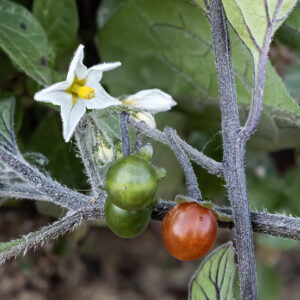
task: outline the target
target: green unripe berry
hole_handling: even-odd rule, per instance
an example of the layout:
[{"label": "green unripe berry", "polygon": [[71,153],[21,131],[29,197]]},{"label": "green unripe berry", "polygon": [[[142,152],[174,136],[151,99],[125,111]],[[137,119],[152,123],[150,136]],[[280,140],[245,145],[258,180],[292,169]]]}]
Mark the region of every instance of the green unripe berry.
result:
[{"label": "green unripe berry", "polygon": [[105,203],[105,214],[106,222],[110,229],[118,236],[124,238],[133,238],[139,236],[147,227],[151,219],[151,215],[152,209],[148,207],[136,210],[127,210],[120,208],[114,204],[112,202],[108,197]]},{"label": "green unripe berry", "polygon": [[106,190],[111,201],[116,205],[121,208],[129,210],[134,210],[146,207],[152,202],[156,194],[157,186],[157,178],[155,170],[149,161],[137,156],[131,155],[132,156],[127,156],[117,160],[108,170],[106,178]]}]

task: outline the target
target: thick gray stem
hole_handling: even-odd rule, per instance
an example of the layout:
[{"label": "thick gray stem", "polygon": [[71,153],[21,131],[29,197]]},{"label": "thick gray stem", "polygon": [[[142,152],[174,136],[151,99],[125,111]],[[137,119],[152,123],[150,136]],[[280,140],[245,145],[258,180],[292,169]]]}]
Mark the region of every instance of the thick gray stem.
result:
[{"label": "thick gray stem", "polygon": [[253,300],[257,299],[257,287],[254,249],[251,223],[244,164],[245,150],[245,142],[238,138],[240,130],[239,118],[236,93],[230,47],[225,14],[221,0],[210,0],[210,16],[212,31],[212,36],[217,68],[220,99],[220,103],[222,118],[222,125],[223,147],[224,151],[223,158],[224,176],[228,193],[228,196],[232,206],[235,229],[236,248],[241,289],[241,298],[244,300]]}]

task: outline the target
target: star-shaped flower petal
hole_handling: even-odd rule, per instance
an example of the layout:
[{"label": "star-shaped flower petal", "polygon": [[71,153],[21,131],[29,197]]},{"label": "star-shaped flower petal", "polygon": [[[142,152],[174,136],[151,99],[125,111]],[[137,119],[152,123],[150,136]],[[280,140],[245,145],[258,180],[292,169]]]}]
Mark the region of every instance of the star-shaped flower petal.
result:
[{"label": "star-shaped flower petal", "polygon": [[63,136],[66,142],[69,141],[78,123],[87,109],[103,109],[109,106],[118,105],[122,104],[119,100],[109,95],[99,83],[102,77],[103,72],[112,70],[120,66],[121,62],[98,64],[88,69],[83,63],[83,50],[84,46],[80,44],[75,53],[70,65],[66,80],[55,84],[40,91],[35,94],[34,99],[38,101],[46,102],[61,106],[61,115],[63,123]]}]

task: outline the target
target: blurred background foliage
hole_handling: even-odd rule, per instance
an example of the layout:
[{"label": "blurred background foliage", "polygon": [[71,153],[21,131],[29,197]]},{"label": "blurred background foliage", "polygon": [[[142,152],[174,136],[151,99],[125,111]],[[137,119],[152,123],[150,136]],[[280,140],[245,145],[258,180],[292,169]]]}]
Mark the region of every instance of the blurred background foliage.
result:
[{"label": "blurred background foliage", "polygon": [[[157,114],[156,120],[160,130],[166,125],[173,126],[184,139],[194,147],[217,160],[222,161],[222,139],[220,129],[220,113],[218,105],[218,90],[209,23],[205,14],[197,6],[186,0],[104,0],[100,1],[72,0],[0,0],[0,99],[14,95],[17,100],[15,129],[22,152],[28,152],[27,159],[64,184],[84,192],[89,190],[80,160],[76,155],[74,144],[63,142],[61,123],[58,112],[53,108],[33,101],[33,94],[43,86],[63,79],[74,51],[79,43],[85,44],[85,63],[89,66],[100,62],[121,61],[123,67],[103,75],[102,83],[111,94],[117,97],[144,89],[157,87],[171,94],[178,104],[171,112]],[[259,127],[248,146],[246,166],[251,209],[285,213],[300,216],[300,106],[300,3],[276,34],[270,50],[264,97],[264,107]],[[233,31],[230,31],[241,121],[245,121],[251,97],[252,75],[252,63],[250,55]],[[184,178],[176,159],[167,147],[153,142],[155,148],[153,164],[166,168],[168,176],[160,183],[159,194],[165,200],[173,200],[176,194],[184,192]],[[195,166],[200,188],[205,198],[220,204],[229,204],[224,189],[224,182]],[[272,263],[258,261],[259,280],[264,288],[260,291],[262,299],[277,299],[278,292],[273,288],[278,279]],[[258,254],[266,249],[292,249],[300,246],[295,242],[267,236],[256,235]],[[42,213],[57,217],[65,213],[58,208],[38,204],[37,209]],[[12,205],[15,201],[2,201],[3,205]]]}]

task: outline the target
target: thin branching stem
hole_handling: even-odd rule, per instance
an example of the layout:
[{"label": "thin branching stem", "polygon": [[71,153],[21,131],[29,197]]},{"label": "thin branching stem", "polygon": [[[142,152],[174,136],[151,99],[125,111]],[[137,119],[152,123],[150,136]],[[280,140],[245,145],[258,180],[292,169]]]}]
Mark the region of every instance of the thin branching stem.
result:
[{"label": "thin branching stem", "polygon": [[[245,124],[240,133],[240,138],[245,141],[247,141],[255,131],[259,120],[262,108],[262,103],[264,86],[266,65],[268,60],[268,53],[270,45],[274,31],[274,26],[276,26],[276,21],[278,16],[279,10],[282,4],[282,0],[278,0],[276,7],[271,20],[269,20],[266,35],[264,41],[263,47],[259,55],[258,69],[255,70],[254,81],[254,85],[250,110],[247,120]],[[268,8],[267,0],[265,0],[265,5],[266,15],[268,16],[269,11]]]},{"label": "thin branching stem", "polygon": [[25,199],[43,201],[52,202],[52,199],[48,196],[44,194],[41,192],[37,191],[37,189],[32,187],[28,187],[28,184],[14,183],[15,184],[0,182],[0,197],[14,198],[19,199]]},{"label": "thin branching stem", "polygon": [[199,201],[203,200],[202,199],[201,193],[198,184],[196,176],[191,163],[190,162],[186,154],[178,142],[177,134],[176,133],[172,128],[168,127],[167,126],[164,130],[165,135],[169,139],[169,143],[170,147],[176,156],[178,161],[180,164],[184,172],[185,176],[187,191],[188,196]]},{"label": "thin branching stem", "polygon": [[[222,163],[220,163],[207,156],[201,152],[194,148],[178,137],[178,142],[186,153],[190,160],[191,160],[205,169],[211,174],[219,176],[223,176],[223,167]],[[128,122],[132,126],[138,130],[145,135],[165,145],[169,146],[169,142],[167,138],[164,133],[157,129],[151,128],[144,122],[136,122],[133,118],[129,117]]]},{"label": "thin branching stem", "polygon": [[4,263],[4,262],[13,257],[15,257],[22,253],[25,255],[29,249],[37,247],[57,238],[65,233],[73,231],[81,225],[83,221],[101,219],[103,218],[103,211],[99,209],[87,207],[69,213],[64,217],[60,219],[52,224],[43,228],[36,232],[31,233],[20,238],[16,240],[11,241],[1,245],[0,264]]},{"label": "thin branching stem", "polygon": [[84,204],[86,205],[90,203],[90,197],[88,197],[75,191],[61,185],[49,177],[44,175],[38,170],[29,164],[24,160],[12,154],[4,148],[0,146],[0,161],[13,170],[19,177],[21,179],[39,192],[47,196],[54,203],[70,210],[75,210],[81,208]]},{"label": "thin branching stem", "polygon": [[100,205],[104,208],[104,202],[100,200],[104,199],[105,193],[100,187],[102,187],[106,184],[98,173],[97,168],[92,151],[90,144],[88,141],[88,136],[91,132],[95,130],[93,127],[91,122],[89,122],[88,118],[83,118],[77,127],[75,134],[75,136],[77,147],[80,153],[80,156],[84,165],[86,174],[87,174],[88,180],[92,189],[94,198],[94,203]]},{"label": "thin branching stem", "polygon": [[122,153],[123,157],[130,155],[130,144],[128,128],[128,116],[129,116],[127,112],[124,111],[120,113],[120,127],[122,143]]}]

